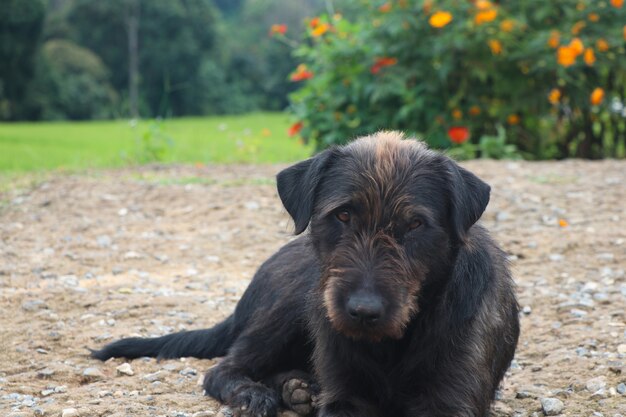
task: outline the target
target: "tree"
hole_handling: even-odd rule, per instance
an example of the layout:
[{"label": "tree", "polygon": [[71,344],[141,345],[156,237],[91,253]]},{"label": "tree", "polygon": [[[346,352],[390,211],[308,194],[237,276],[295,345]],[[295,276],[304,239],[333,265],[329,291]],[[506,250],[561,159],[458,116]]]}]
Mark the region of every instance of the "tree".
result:
[{"label": "tree", "polygon": [[5,0],[0,8],[0,119],[17,119],[21,117],[23,100],[28,82],[33,78],[35,57],[42,29],[45,13],[44,3],[40,0]]}]

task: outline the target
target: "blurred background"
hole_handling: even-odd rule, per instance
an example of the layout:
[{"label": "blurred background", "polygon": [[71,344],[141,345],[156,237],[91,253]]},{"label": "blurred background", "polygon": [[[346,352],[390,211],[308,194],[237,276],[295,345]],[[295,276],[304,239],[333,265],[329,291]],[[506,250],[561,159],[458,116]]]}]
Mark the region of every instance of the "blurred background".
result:
[{"label": "blurred background", "polygon": [[0,170],[9,171],[120,165],[151,162],[282,162],[304,158],[316,150],[382,129],[399,129],[423,139],[459,159],[480,157],[540,159],[625,157],[626,140],[626,8],[623,0],[501,0],[398,0],[380,1],[348,0],[3,0],[0,10]]}]

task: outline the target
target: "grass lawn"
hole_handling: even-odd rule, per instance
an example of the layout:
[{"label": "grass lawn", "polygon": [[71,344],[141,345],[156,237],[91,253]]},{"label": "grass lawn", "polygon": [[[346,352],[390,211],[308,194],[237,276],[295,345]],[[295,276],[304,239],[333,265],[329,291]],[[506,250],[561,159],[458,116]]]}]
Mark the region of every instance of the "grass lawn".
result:
[{"label": "grass lawn", "polygon": [[288,137],[287,130],[290,124],[289,116],[282,113],[254,113],[249,115],[170,119],[160,122],[140,121],[134,128],[128,120],[78,122],[0,123],[0,173],[14,173],[55,169],[77,170],[93,167],[113,167],[145,162],[155,162],[154,153],[160,154],[159,162],[208,163],[264,163],[289,162],[305,158],[312,154],[312,147],[300,144],[297,139]]}]

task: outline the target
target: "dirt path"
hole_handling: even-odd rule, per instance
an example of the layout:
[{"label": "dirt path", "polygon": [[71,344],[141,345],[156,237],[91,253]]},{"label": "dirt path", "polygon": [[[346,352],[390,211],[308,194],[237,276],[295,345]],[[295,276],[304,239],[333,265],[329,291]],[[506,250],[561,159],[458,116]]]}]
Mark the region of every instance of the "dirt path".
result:
[{"label": "dirt path", "polygon": [[[220,409],[216,402],[203,396],[197,381],[212,362],[196,360],[138,360],[131,363],[134,376],[117,373],[121,359],[101,364],[87,357],[85,346],[95,347],[124,335],[158,335],[177,330],[208,327],[226,316],[233,308],[257,266],[290,238],[291,225],[276,196],[273,179],[280,166],[148,168],[53,177],[30,189],[0,194],[0,416],[60,416],[63,409],[75,408],[80,416],[212,416]],[[516,357],[493,411],[496,416],[542,416],[540,398],[551,397],[564,402],[563,416],[626,416],[626,239],[626,163],[616,161],[543,163],[474,161],[465,165],[490,182],[493,188],[491,203],[483,219],[512,258],[523,314],[523,331]]]}]

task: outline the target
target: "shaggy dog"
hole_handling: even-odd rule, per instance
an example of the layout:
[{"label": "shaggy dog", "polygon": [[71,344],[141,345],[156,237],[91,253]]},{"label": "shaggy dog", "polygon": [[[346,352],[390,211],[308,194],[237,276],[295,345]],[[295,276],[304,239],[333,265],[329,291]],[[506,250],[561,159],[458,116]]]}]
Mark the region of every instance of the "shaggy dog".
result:
[{"label": "shaggy dog", "polygon": [[334,147],[277,174],[278,193],[299,234],[310,228],[310,232],[283,247],[260,267],[231,316],[212,328],[147,339],[133,338],[120,340],[92,353],[95,358],[154,356],[160,358],[194,357],[203,358],[225,357],[204,378],[205,393],[232,407],[237,416],[274,416],[281,405],[300,413],[328,417],[486,417],[498,386],[512,360],[519,335],[518,306],[505,255],[477,222],[489,201],[491,187],[447,157],[427,149],[421,142],[403,139],[400,134],[387,132],[362,138],[342,147]]}]

